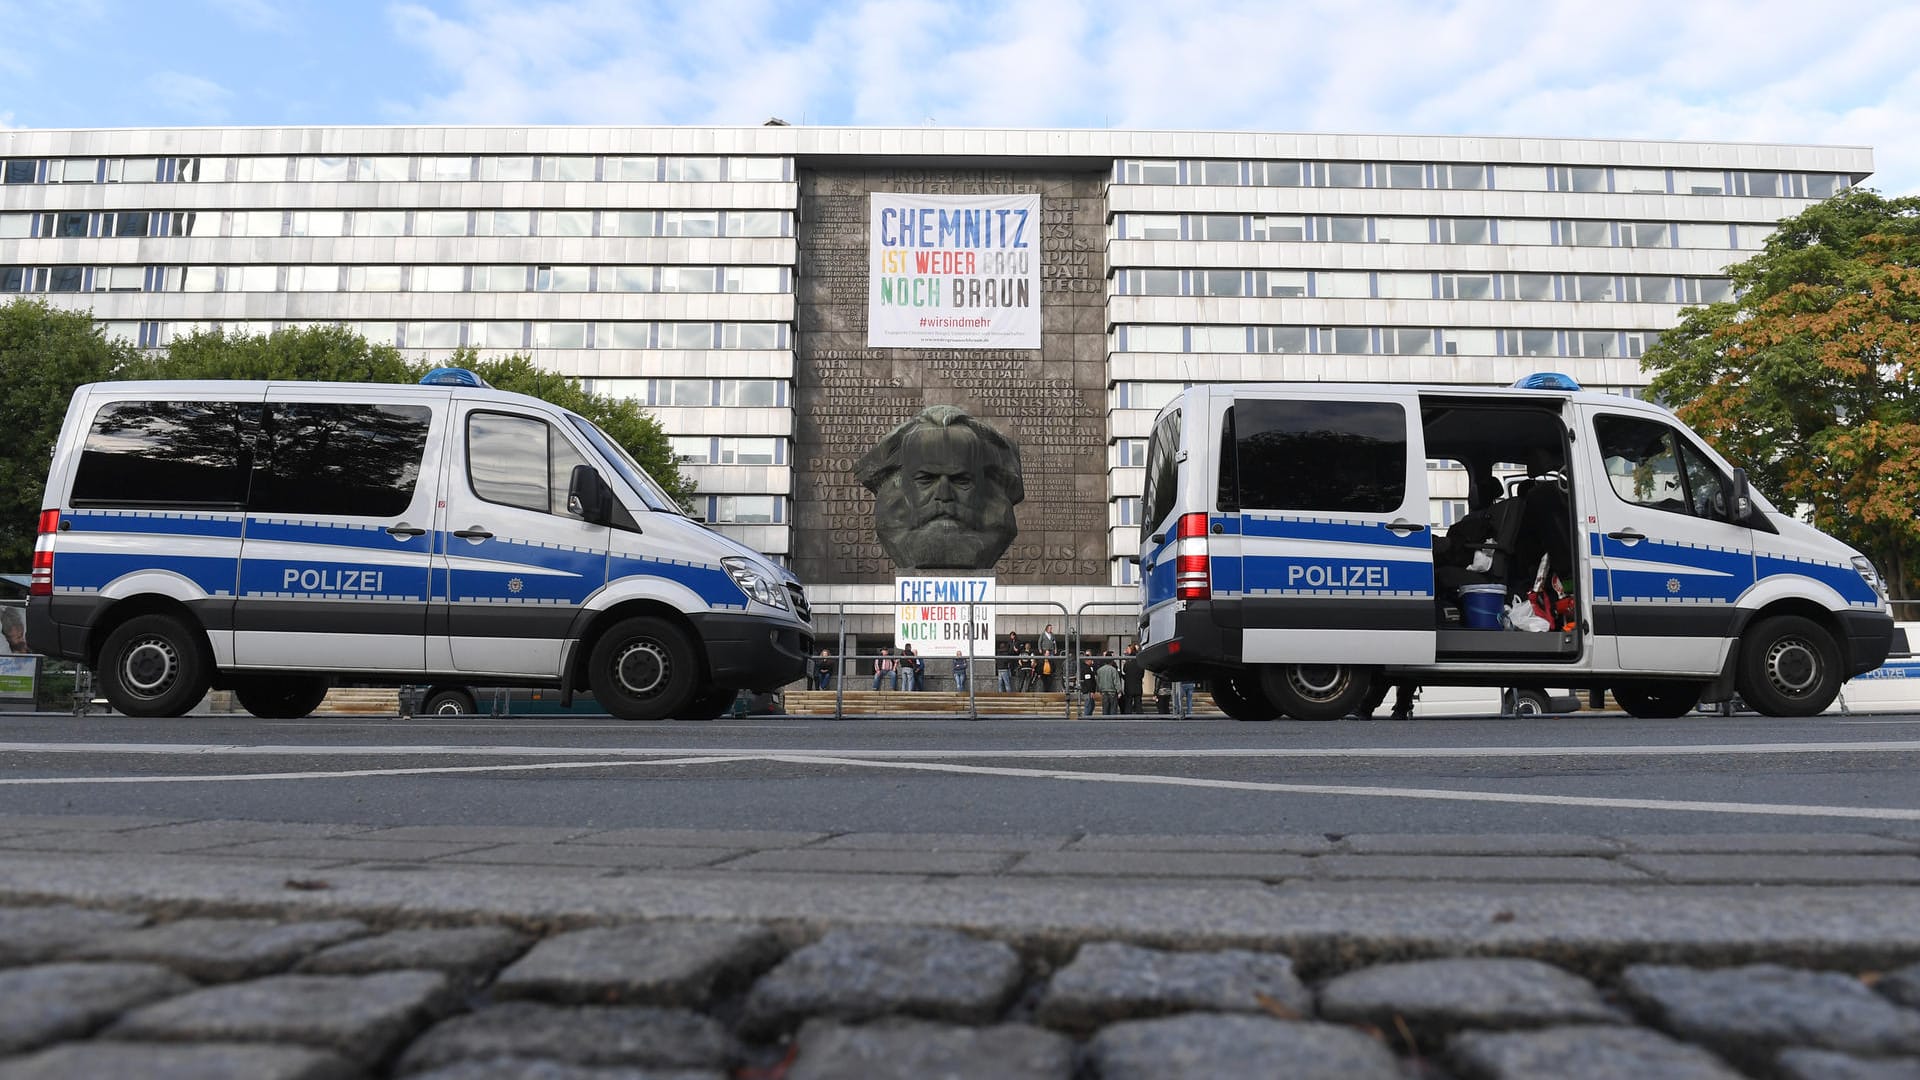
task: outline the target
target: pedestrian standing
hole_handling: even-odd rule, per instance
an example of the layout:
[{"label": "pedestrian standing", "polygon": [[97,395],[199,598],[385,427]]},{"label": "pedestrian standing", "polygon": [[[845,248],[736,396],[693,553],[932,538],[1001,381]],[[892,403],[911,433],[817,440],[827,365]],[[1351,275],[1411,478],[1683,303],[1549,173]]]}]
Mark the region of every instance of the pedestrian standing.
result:
[{"label": "pedestrian standing", "polygon": [[963,650],[956,650],[952,668],[953,672],[955,688],[957,692],[963,693],[967,691],[969,675],[969,661]]},{"label": "pedestrian standing", "polygon": [[1142,710],[1144,666],[1138,655],[1138,646],[1130,643],[1123,654],[1121,672],[1123,685],[1121,703],[1121,712],[1130,715],[1139,714]]},{"label": "pedestrian standing", "polygon": [[1002,693],[1011,693],[1013,689],[1017,661],[1016,650],[1009,640],[998,647],[995,658],[998,691]]},{"label": "pedestrian standing", "polygon": [[920,675],[921,669],[918,656],[912,645],[908,642],[901,647],[899,659],[899,667],[906,691],[917,691],[922,689]]},{"label": "pedestrian standing", "polygon": [[1102,715],[1117,715],[1119,708],[1119,699],[1123,684],[1122,677],[1116,666],[1114,658],[1109,653],[1103,659],[1096,671],[1096,688],[1102,703]]},{"label": "pedestrian standing", "polygon": [[1054,632],[1053,625],[1050,623],[1045,625],[1038,641],[1039,650],[1043,653],[1057,653],[1059,649],[1059,644]]}]

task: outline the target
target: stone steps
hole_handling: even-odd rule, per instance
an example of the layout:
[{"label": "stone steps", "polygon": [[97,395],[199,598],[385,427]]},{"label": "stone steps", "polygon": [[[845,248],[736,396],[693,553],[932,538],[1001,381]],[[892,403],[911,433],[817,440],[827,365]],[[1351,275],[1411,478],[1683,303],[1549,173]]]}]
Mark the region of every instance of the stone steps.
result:
[{"label": "stone steps", "polygon": [[[968,695],[953,691],[922,691],[918,692],[860,689],[846,689],[840,703],[846,715],[968,715]],[[1059,717],[1067,714],[1066,694],[1059,692],[1002,693],[997,691],[983,691],[976,694],[976,708],[981,715]],[[835,714],[837,692],[832,690],[788,691],[784,695],[786,714],[817,716]],[[1195,693],[1192,710],[1196,714],[1218,714],[1219,710],[1207,694]]]}]

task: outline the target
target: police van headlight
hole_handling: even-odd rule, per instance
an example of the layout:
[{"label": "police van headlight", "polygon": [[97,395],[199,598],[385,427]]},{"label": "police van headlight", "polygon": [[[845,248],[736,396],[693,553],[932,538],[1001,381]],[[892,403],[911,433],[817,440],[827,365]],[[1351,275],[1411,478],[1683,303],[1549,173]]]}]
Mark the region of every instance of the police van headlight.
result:
[{"label": "police van headlight", "polygon": [[768,578],[750,560],[739,557],[725,557],[720,560],[732,580],[749,599],[786,611],[789,607],[784,585],[779,581]]},{"label": "police van headlight", "polygon": [[1869,559],[1862,556],[1854,556],[1851,561],[1854,568],[1872,589],[1882,605],[1888,605],[1890,598],[1883,579]]}]

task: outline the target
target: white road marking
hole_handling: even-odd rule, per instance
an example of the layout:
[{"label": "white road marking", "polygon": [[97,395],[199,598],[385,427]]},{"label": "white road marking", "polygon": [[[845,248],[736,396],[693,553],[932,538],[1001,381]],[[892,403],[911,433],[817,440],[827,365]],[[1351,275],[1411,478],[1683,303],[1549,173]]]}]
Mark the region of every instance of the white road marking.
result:
[{"label": "white road marking", "polygon": [[[1205,748],[1069,747],[1014,749],[855,749],[827,751],[834,757],[859,760],[1132,759],[1451,759],[1748,756],[1828,754],[1920,754],[1920,740],[1864,740],[1852,741],[1657,745],[1505,746],[1278,747]],[[179,756],[440,757],[602,757],[640,760],[696,754],[725,758],[756,758],[813,752],[789,747],[736,748],[453,745],[331,745],[140,743],[12,743],[0,743],[0,753],[172,755]]]},{"label": "white road marking", "polygon": [[1920,821],[1920,809],[1882,808],[1547,795],[1542,794],[1340,785],[1292,784],[1155,775],[1099,773],[887,761],[819,756],[784,755],[767,760],[799,763],[1092,782],[1148,785],[1294,794],[1332,795],[1531,805],[1543,805],[1731,814],[1820,817],[1896,821]]},{"label": "white road marking", "polygon": [[268,773],[135,776],[0,778],[0,786],[67,786],[95,784],[193,783],[292,780],[318,780],[447,774],[521,772],[599,768],[643,765],[656,766],[702,765],[736,761],[730,757],[666,758],[646,761],[614,760],[583,762],[553,762],[512,765],[458,766]]}]

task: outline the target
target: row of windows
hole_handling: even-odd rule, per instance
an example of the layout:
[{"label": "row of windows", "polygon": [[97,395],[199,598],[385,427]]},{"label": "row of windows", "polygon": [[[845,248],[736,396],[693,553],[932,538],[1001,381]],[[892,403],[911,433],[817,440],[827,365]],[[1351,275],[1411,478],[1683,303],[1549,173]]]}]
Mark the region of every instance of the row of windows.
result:
[{"label": "row of windows", "polygon": [[225,236],[233,237],[464,236],[529,237],[775,237],[792,235],[792,215],[785,211],[759,210],[398,210],[144,211],[68,211],[0,214],[0,239]]},{"label": "row of windows", "polygon": [[671,448],[677,462],[686,465],[783,465],[787,463],[786,439],[763,437],[706,436],[670,436]]},{"label": "row of windows", "polygon": [[1312,242],[1659,248],[1759,249],[1774,230],[1774,225],[1679,222],[1634,222],[1531,218],[1514,219],[1219,214],[1151,214],[1127,213],[1114,215],[1113,239],[1157,240]]},{"label": "row of windows", "polygon": [[1612,302],[1680,304],[1715,303],[1733,298],[1729,279],[1639,275],[1529,274],[1438,272],[1131,269],[1116,272],[1115,279],[1120,295],[1210,297],[1371,298]]},{"label": "row of windows", "polygon": [[1659,339],[1658,330],[1499,329],[1411,327],[1358,327],[1122,325],[1115,330],[1115,351],[1137,353],[1424,355],[1638,358]]},{"label": "row of windows", "polygon": [[563,292],[719,294],[723,293],[784,294],[791,291],[791,270],[777,267],[653,266],[472,266],[450,265],[296,266],[248,265],[240,266],[123,266],[101,267],[55,266],[0,266],[0,293],[43,292]]},{"label": "row of windows", "polygon": [[0,163],[0,184],[186,182],[331,182],[480,181],[773,182],[792,180],[791,160],[783,157],[534,155],[490,156],[458,155],[304,156],[74,158],[9,158]]},{"label": "row of windows", "polygon": [[582,387],[590,392],[618,398],[629,398],[642,405],[650,407],[786,407],[789,403],[788,385],[785,380],[773,379],[637,378],[593,378],[580,380]]},{"label": "row of windows", "polygon": [[[790,327],[783,323],[485,321],[362,321],[344,323],[371,342],[409,349],[451,349],[463,346],[491,350],[558,349],[681,349],[770,350],[790,348]],[[280,322],[232,320],[102,321],[106,334],[127,339],[142,348],[157,348],[195,332],[219,331],[229,335],[266,335],[275,329],[315,324],[292,321]]]},{"label": "row of windows", "polygon": [[1449,163],[1321,161],[1125,160],[1116,163],[1114,181],[1127,184],[1175,185],[1546,191],[1589,193],[1629,193],[1762,196],[1825,199],[1846,189],[1852,181],[1844,174],[1767,171]]}]

